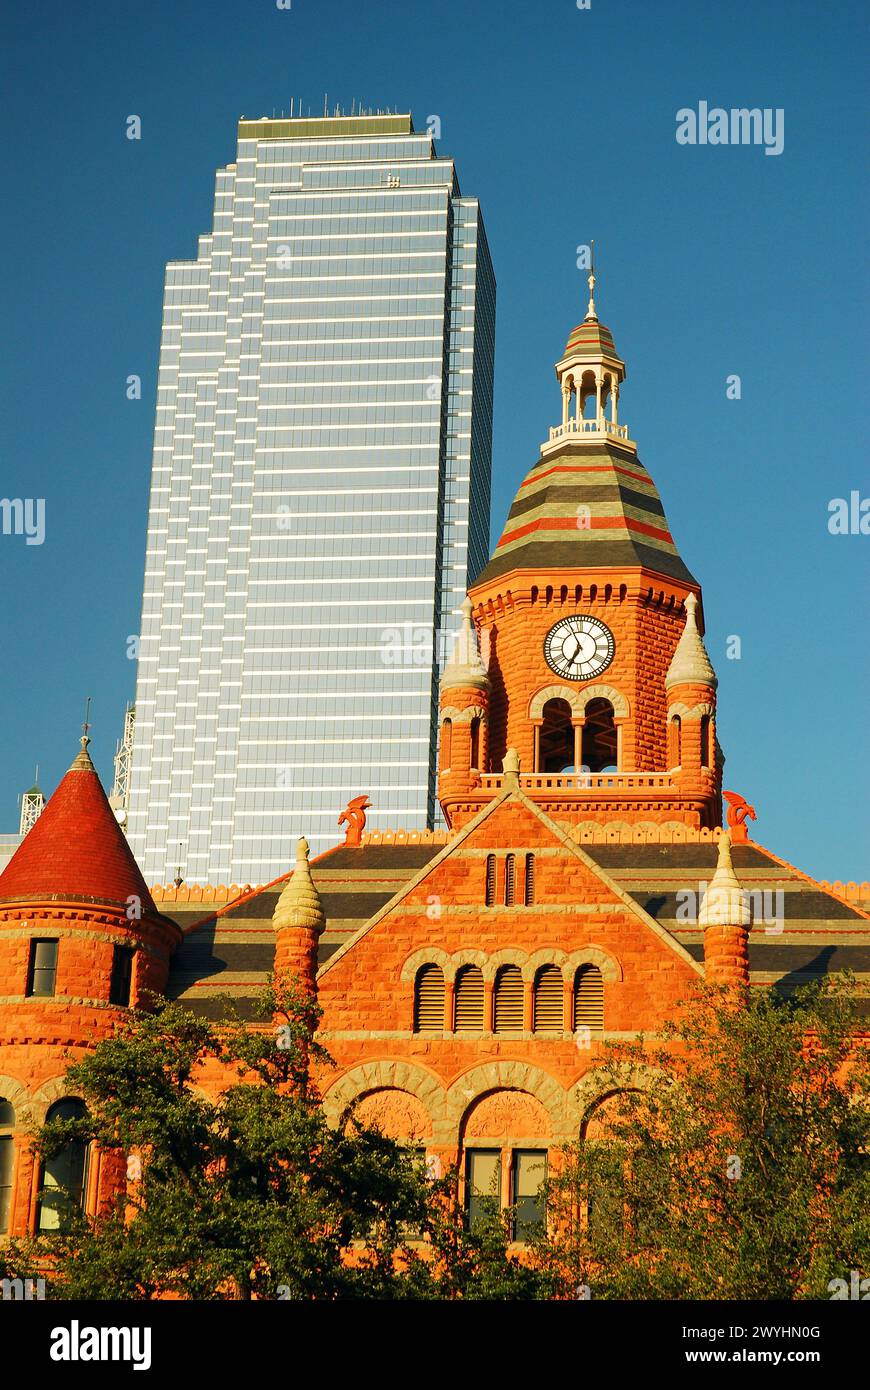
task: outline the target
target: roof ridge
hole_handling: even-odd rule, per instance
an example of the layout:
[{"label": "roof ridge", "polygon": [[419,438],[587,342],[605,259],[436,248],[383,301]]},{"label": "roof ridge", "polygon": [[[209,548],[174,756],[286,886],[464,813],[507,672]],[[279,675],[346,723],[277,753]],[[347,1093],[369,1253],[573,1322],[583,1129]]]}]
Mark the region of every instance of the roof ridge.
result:
[{"label": "roof ridge", "polygon": [[798,875],[798,877],[811,884],[835,900],[848,907],[858,916],[870,921],[870,913],[861,908],[836,892],[823,881],[815,878],[779,856],[769,849],[751,838],[747,838],[746,842],[767,856],[776,863]]}]

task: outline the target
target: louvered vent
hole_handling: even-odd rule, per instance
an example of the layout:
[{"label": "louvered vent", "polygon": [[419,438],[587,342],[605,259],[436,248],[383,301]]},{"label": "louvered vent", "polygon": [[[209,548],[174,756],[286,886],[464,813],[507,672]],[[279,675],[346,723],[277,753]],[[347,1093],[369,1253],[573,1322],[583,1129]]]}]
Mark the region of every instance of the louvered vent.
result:
[{"label": "louvered vent", "polygon": [[457,972],[455,988],[454,1011],[454,1031],[482,1030],[484,1013],[484,990],[483,977],[479,968],[475,966],[466,966]]},{"label": "louvered vent", "polygon": [[439,966],[432,964],[424,966],[418,971],[415,984],[414,1031],[418,1033],[442,1033],[444,1026],[444,982],[442,970]]},{"label": "louvered vent", "polygon": [[505,859],[505,905],[514,905],[515,901],[516,863],[515,854],[508,854]]},{"label": "louvered vent", "polygon": [[496,882],[496,859],[495,855],[488,855],[486,862],[485,904],[489,906],[493,905],[495,900]]},{"label": "louvered vent", "polygon": [[494,1031],[498,1033],[523,1030],[523,982],[520,968],[511,964],[500,968],[496,977],[494,992]]},{"label": "louvered vent", "polygon": [[575,977],[574,1002],[574,1029],[585,1026],[595,1030],[603,1030],[603,980],[599,968],[593,964],[579,967]]},{"label": "louvered vent", "polygon": [[558,1030],[563,1029],[563,982],[560,970],[555,965],[547,965],[540,968],[536,974],[534,988],[533,1026],[535,1031]]},{"label": "louvered vent", "polygon": [[525,905],[533,905],[535,900],[535,855],[530,853],[525,856],[525,893],[524,897]]}]

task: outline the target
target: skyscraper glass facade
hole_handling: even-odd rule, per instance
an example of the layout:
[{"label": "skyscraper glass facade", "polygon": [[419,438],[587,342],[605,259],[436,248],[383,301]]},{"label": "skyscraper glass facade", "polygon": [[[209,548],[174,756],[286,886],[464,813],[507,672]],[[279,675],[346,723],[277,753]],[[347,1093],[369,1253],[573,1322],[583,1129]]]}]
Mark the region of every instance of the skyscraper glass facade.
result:
[{"label": "skyscraper glass facade", "polygon": [[179,864],[188,883],[263,882],[287,871],[296,835],[306,834],[316,854],[341,838],[337,817],[350,798],[368,794],[370,828],[433,824],[438,670],[468,584],[488,559],[495,286],[478,201],[461,195],[453,164],[404,116],[241,121],[236,162],[217,173],[213,232],[199,240],[197,260],[167,266],[142,617],[128,828],[132,847],[149,881],[166,880]]}]

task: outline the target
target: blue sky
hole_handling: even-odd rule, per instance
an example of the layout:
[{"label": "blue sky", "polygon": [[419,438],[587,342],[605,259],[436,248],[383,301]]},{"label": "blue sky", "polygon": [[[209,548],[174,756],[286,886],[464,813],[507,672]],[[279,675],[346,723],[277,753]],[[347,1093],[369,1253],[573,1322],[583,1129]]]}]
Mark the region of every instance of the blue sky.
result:
[{"label": "blue sky", "polygon": [[[105,782],[135,676],[125,640],[138,629],[164,262],[195,256],[197,234],[209,231],[215,168],[233,160],[237,117],[269,115],[301,97],[313,111],[355,99],[441,119],[440,151],[456,158],[463,190],[481,197],[498,283],[493,524],[496,537],[515,491],[560,407],[552,365],[586,304],[575,247],[596,238],[599,308],[629,368],[619,407],[661,492],[675,540],[703,586],[709,650],[720,677],[719,733],[727,758],[725,782],[757,806],[757,839],[810,874],[867,878],[867,536],[829,533],[829,501],[869,493],[861,402],[867,356],[862,256],[868,203],[862,160],[867,133],[861,83],[867,36],[863,5],[844,0],[823,10],[808,0],[661,0],[613,0],[480,3],[458,0],[296,0],[284,11],[271,0],[151,0],[146,7],[94,0],[84,7],[34,1],[5,16],[2,97],[6,204],[2,227],[5,330],[0,347],[0,496],[46,499],[46,543],[1,535],[0,831],[17,827],[16,799],[39,762],[42,787],[50,792],[74,755],[85,695],[93,695],[93,752]],[[678,146],[677,110],[708,106],[783,108],[784,152],[768,157],[761,146]],[[125,139],[127,115],[142,117],[142,141]],[[142,400],[125,399],[128,374],[142,376]],[[741,376],[741,400],[726,399],[728,375]],[[730,635],[741,637],[741,659],[725,658]]]}]

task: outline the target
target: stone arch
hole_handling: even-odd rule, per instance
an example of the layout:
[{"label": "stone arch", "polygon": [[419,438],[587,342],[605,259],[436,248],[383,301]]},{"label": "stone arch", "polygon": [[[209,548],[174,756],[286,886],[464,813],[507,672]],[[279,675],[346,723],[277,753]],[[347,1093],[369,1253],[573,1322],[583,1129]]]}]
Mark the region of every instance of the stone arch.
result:
[{"label": "stone arch", "polygon": [[580,692],[575,688],[557,684],[552,684],[538,691],[532,698],[529,705],[529,719],[543,719],[544,706],[552,699],[562,699],[571,707],[572,719],[579,719],[583,718],[584,702]]},{"label": "stone arch", "polygon": [[36,1123],[41,1124],[45,1121],[45,1116],[49,1108],[55,1101],[67,1098],[85,1100],[81,1092],[71,1085],[64,1074],[45,1083],[32,1096],[32,1114]]},{"label": "stone arch", "polygon": [[375,1128],[397,1141],[418,1141],[430,1139],[432,1135],[432,1118],[422,1101],[410,1091],[396,1088],[380,1088],[358,1097],[356,1103],[352,1102],[354,1118],[366,1127]]},{"label": "stone arch", "polygon": [[503,1088],[484,1093],[470,1101],[461,1119],[459,1140],[462,1145],[471,1139],[503,1143],[512,1139],[522,1139],[548,1144],[552,1135],[551,1116],[541,1100],[528,1091],[516,1088],[508,1089]]},{"label": "stone arch", "polygon": [[518,966],[522,970],[527,958],[527,953],[523,950],[516,948],[502,948],[487,957],[483,970],[484,980],[493,983],[500,967],[508,964]]},{"label": "stone arch", "polygon": [[19,1081],[6,1075],[0,1074],[0,1097],[11,1104],[15,1112],[15,1130],[18,1131],[22,1126],[32,1124],[32,1097],[27,1088]]},{"label": "stone arch", "polygon": [[666,1079],[665,1075],[660,1069],[644,1064],[635,1065],[619,1063],[610,1067],[598,1067],[586,1072],[568,1092],[568,1123],[574,1139],[581,1133],[595,1108],[610,1096],[622,1091],[649,1091]]},{"label": "stone arch", "polygon": [[592,700],[599,699],[608,700],[613,709],[615,720],[624,720],[630,716],[630,708],[627,697],[615,688],[605,683],[600,683],[584,688],[583,692],[578,692],[578,697],[582,705],[579,717],[585,717],[585,711],[588,705]]},{"label": "stone arch", "polygon": [[445,1121],[452,1135],[457,1136],[464,1117],[472,1102],[489,1092],[503,1090],[527,1091],[540,1102],[548,1113],[554,1137],[568,1137],[565,1121],[566,1099],[564,1088],[554,1077],[540,1068],[517,1060],[494,1060],[476,1066],[459,1076],[448,1089],[445,1098]]},{"label": "stone arch", "polygon": [[453,953],[449,959],[450,969],[450,975],[445,975],[445,979],[454,979],[458,971],[462,966],[469,965],[477,966],[484,973],[487,965],[487,956],[485,952],[474,948],[467,948]]},{"label": "stone arch", "polygon": [[329,1123],[334,1126],[339,1125],[350,1107],[359,1098],[377,1090],[395,1090],[408,1092],[421,1102],[432,1121],[434,1135],[440,1125],[442,1129],[446,1111],[444,1087],[438,1078],[418,1065],[401,1060],[385,1059],[360,1064],[338,1078],[326,1092],[323,1098],[323,1109]]},{"label": "stone arch", "polygon": [[563,973],[566,980],[573,981],[576,970],[582,966],[588,964],[596,965],[600,971],[602,978],[605,982],[621,981],[623,977],[623,971],[620,963],[614,956],[600,948],[589,945],[574,952],[564,958]]},{"label": "stone arch", "polygon": [[564,975],[564,969],[566,958],[564,950],[543,948],[538,950],[528,957],[523,966],[523,978],[526,983],[533,983],[537,972],[541,966],[550,964],[557,966]]},{"label": "stone arch", "polygon": [[482,705],[470,705],[462,709],[450,706],[443,708],[439,714],[439,722],[442,723],[449,718],[454,724],[469,723],[476,717],[485,722],[487,718],[487,711]]},{"label": "stone arch", "polygon": [[401,982],[408,983],[413,982],[419,969],[423,966],[429,964],[439,965],[446,979],[450,978],[451,958],[446,952],[436,947],[425,947],[414,952],[406,959],[401,969],[400,976]]}]

